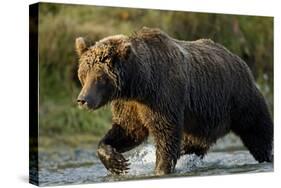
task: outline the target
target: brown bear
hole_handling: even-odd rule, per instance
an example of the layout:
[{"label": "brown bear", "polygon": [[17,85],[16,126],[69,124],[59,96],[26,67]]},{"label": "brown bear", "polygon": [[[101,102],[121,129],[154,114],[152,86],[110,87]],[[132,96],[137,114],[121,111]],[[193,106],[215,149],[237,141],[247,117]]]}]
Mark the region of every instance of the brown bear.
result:
[{"label": "brown bear", "polygon": [[128,151],[142,143],[149,135],[153,135],[156,146],[156,161],[155,172],[157,176],[173,172],[178,158],[182,155],[194,153],[199,156],[204,156],[212,144],[231,131],[238,135],[254,157],[259,162],[272,161],[273,129],[273,123],[264,98],[256,86],[251,72],[244,61],[221,45],[207,39],[202,39],[194,41],[183,41],[175,39],[158,29],[143,28],[129,37],[122,35],[110,36],[99,41],[92,46],[87,46],[83,38],[76,38],[76,49],[79,56],[79,63],[78,76],[83,87],[78,97],[77,101],[80,106],[94,110],[111,102],[112,112],[112,127],[99,143],[97,153],[105,167],[111,172],[118,174],[127,172],[129,164],[121,153]]}]

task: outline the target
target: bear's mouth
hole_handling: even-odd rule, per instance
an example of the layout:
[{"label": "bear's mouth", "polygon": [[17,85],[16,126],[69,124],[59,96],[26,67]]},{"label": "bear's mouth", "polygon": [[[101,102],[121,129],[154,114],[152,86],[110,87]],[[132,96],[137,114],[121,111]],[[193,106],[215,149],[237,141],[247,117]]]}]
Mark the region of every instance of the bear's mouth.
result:
[{"label": "bear's mouth", "polygon": [[96,110],[97,108],[92,105],[90,105],[90,104],[86,102],[87,103],[85,103],[82,105],[78,105],[80,109],[89,110]]},{"label": "bear's mouth", "polygon": [[77,106],[81,109],[90,110],[96,110],[100,108],[106,104],[101,103],[93,104],[86,102],[84,104],[80,104]]}]

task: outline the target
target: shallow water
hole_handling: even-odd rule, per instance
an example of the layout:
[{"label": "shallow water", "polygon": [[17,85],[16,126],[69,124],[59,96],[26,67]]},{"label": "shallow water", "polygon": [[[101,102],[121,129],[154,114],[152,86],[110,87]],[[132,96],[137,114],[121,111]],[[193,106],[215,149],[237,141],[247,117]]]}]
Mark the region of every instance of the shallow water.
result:
[{"label": "shallow water", "polygon": [[[39,181],[41,186],[53,185],[74,184],[86,183],[105,182],[150,178],[156,177],[153,172],[155,161],[155,148],[151,143],[146,143],[136,149],[124,154],[125,157],[130,160],[131,165],[128,174],[124,175],[110,175],[106,170],[97,157],[94,149],[84,148],[75,149],[55,150],[51,152],[39,152]],[[175,172],[168,177],[179,176],[199,176],[242,173],[268,172],[273,171],[273,165],[270,163],[257,163],[247,150],[246,150],[238,143],[236,147],[229,147],[223,140],[221,143],[216,145],[202,160],[194,155],[187,155],[180,158],[177,163]],[[232,143],[231,146],[236,145]]]}]

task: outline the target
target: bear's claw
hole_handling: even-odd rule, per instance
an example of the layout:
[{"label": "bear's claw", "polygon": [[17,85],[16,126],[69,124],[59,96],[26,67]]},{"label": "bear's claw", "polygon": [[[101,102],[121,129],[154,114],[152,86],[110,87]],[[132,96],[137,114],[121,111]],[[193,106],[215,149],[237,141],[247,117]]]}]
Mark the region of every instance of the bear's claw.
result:
[{"label": "bear's claw", "polygon": [[124,174],[128,173],[130,163],[128,161],[130,160],[125,159],[123,155],[115,150],[115,149],[108,145],[104,145],[98,149],[98,155],[100,159],[106,168],[108,170],[113,174]]}]

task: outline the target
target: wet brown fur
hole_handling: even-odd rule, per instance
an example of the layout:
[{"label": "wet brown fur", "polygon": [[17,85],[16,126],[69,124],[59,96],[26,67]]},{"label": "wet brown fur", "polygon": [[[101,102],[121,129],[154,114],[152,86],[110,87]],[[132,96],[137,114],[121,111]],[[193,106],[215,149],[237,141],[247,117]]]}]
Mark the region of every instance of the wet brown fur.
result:
[{"label": "wet brown fur", "polygon": [[[108,37],[98,42],[92,47],[88,48],[80,58],[79,77],[83,86],[88,74],[94,76],[96,80],[105,75],[111,80],[110,84],[114,89],[106,102],[111,102],[113,126],[101,141],[98,153],[106,167],[114,173],[122,172],[127,165],[113,165],[114,155],[123,158],[120,153],[130,150],[143,142],[149,135],[153,135],[156,146],[156,174],[166,174],[173,171],[177,160],[181,155],[194,153],[202,157],[217,139],[232,131],[239,136],[255,158],[259,161],[272,161],[272,154],[273,124],[264,99],[255,84],[251,73],[245,62],[222,46],[207,39],[203,39],[195,41],[180,41],[172,38],[158,29],[143,28],[129,37],[123,36],[116,36]],[[106,156],[105,145],[114,148],[112,152]]]}]

